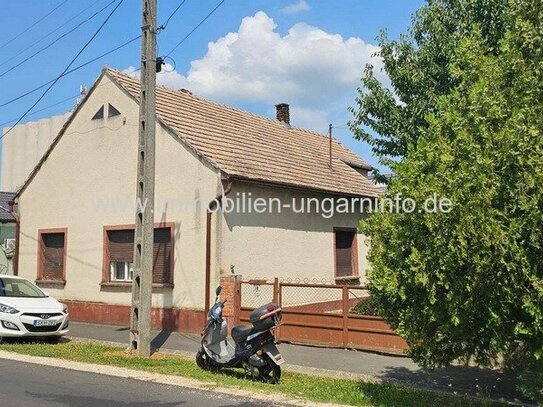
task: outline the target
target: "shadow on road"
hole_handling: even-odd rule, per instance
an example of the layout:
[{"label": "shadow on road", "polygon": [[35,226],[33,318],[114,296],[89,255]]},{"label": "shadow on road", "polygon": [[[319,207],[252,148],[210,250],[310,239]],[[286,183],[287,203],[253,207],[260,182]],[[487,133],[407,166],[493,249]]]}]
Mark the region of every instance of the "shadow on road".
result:
[{"label": "shadow on road", "polygon": [[172,333],[171,331],[167,330],[162,330],[152,339],[151,343],[151,347],[154,351],[158,351],[166,342],[169,338]]},{"label": "shadow on road", "polygon": [[79,396],[67,394],[59,394],[35,393],[27,391],[26,394],[35,398],[48,402],[52,402],[69,406],[88,407],[100,406],[123,407],[145,407],[149,406],[164,407],[174,407],[186,404],[186,401],[176,402],[162,402],[158,400],[153,401],[135,402],[129,402],[97,397]]},{"label": "shadow on road", "polygon": [[451,366],[431,371],[427,371],[421,370],[415,371],[402,367],[385,366],[384,373],[378,376],[383,379],[420,388],[431,388],[473,396],[486,397],[522,403],[528,402],[522,396],[517,388],[517,380],[511,375],[500,371],[466,366]]}]

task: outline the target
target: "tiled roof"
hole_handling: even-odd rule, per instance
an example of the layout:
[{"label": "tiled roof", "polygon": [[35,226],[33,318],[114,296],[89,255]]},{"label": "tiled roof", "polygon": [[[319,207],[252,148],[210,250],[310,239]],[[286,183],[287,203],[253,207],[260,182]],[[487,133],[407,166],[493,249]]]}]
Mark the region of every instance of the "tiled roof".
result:
[{"label": "tiled roof", "polygon": [[[16,194],[15,193],[7,192],[2,192],[0,190],[0,222],[4,223],[11,222],[15,222],[14,218],[13,217],[10,213],[3,209],[2,208],[8,209],[9,210],[10,209],[9,202],[14,200]],[[16,207],[15,210],[16,212]]]},{"label": "tiled roof", "polygon": [[[333,138],[333,164],[329,167],[329,137],[299,128],[289,128],[280,122],[197,97],[186,91],[177,91],[158,86],[156,107],[158,117],[179,136],[221,170],[230,176],[254,181],[278,184],[339,194],[362,196],[376,196],[378,192],[373,184],[353,167],[372,169],[367,163]],[[135,98],[139,99],[140,84],[139,80],[110,69],[104,71]]]}]

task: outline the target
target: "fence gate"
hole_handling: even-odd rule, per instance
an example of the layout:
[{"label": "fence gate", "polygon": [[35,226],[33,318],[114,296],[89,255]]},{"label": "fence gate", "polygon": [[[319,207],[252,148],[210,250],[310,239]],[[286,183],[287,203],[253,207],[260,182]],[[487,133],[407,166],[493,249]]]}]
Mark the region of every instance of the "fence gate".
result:
[{"label": "fence gate", "polygon": [[250,323],[249,314],[256,307],[273,301],[281,306],[283,313],[282,323],[275,333],[278,340],[295,343],[339,347],[395,353],[400,353],[407,348],[405,341],[393,332],[388,324],[372,311],[367,288],[360,286],[287,282],[277,279],[271,280],[254,279],[241,281],[241,308],[240,319],[242,323]]}]

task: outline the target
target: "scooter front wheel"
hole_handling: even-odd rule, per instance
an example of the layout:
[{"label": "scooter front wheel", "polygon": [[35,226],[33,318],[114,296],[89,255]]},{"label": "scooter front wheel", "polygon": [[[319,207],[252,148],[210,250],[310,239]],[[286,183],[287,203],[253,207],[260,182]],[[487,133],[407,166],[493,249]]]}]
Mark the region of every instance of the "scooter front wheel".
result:
[{"label": "scooter front wheel", "polygon": [[196,356],[196,360],[197,366],[201,368],[203,370],[213,372],[218,372],[221,368],[221,366],[217,364],[211,359],[209,357],[203,349],[201,349],[197,352]]},{"label": "scooter front wheel", "polygon": [[275,363],[268,355],[264,355],[264,358],[267,364],[261,368],[261,378],[263,382],[271,384],[277,384],[281,377],[281,367]]}]

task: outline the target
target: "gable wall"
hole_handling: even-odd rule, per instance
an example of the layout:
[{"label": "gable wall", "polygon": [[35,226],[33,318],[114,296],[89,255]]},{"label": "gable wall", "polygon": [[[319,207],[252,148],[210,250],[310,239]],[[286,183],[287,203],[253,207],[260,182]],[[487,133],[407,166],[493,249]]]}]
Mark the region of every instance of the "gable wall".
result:
[{"label": "gable wall", "polygon": [[[20,197],[21,231],[19,275],[34,280],[37,272],[38,229],[67,228],[66,288],[45,288],[58,299],[120,304],[130,304],[130,289],[100,288],[103,256],[103,226],[134,224],[135,182],[138,132],[137,121],[138,105],[104,76],[83,106],[35,177]],[[153,296],[153,306],[201,308],[204,289],[205,249],[205,206],[217,193],[218,173],[157,124],[156,193],[155,222],[176,222],[175,241],[174,290],[163,289]],[[102,120],[90,120],[101,105],[111,103],[122,115]],[[196,212],[183,206],[187,201],[191,202],[196,195],[203,202]]]}]

